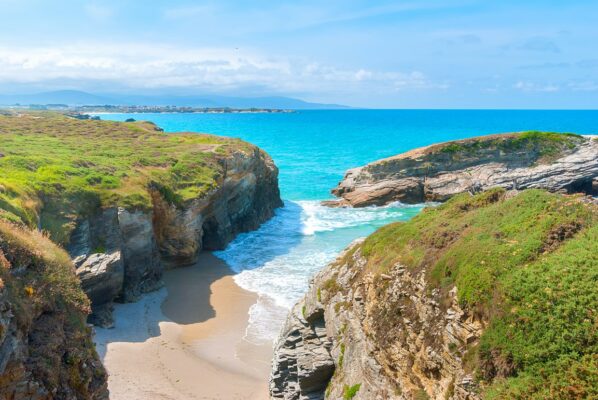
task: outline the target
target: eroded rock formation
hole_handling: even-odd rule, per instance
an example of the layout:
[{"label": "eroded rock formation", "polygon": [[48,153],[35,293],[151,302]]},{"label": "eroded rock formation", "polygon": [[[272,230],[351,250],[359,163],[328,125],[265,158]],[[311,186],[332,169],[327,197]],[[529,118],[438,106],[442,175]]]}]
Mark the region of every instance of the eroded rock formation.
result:
[{"label": "eroded rock formation", "polygon": [[224,172],[217,187],[204,196],[179,205],[167,201],[157,188],[150,188],[153,206],[151,211],[129,210],[121,207],[98,210],[94,215],[79,220],[67,248],[74,260],[85,291],[92,301],[93,313],[90,320],[99,325],[108,326],[112,324],[110,309],[113,301],[134,301],[143,293],[158,289],[162,284],[161,279],[164,268],[193,264],[202,249],[213,250],[222,249],[239,233],[255,229],[274,214],[274,210],[282,205],[278,187],[278,171],[271,158],[260,149],[253,147],[250,153],[239,151],[222,160]]},{"label": "eroded rock formation", "polygon": [[373,205],[383,205],[396,201],[407,203],[419,203],[427,201],[444,201],[458,193],[469,192],[475,193],[494,187],[517,189],[537,188],[554,191],[597,193],[594,181],[598,175],[598,138],[535,132],[515,134],[494,135],[439,144],[417,149],[389,158],[373,162],[363,167],[348,170],[343,179],[331,192],[341,200],[324,203],[328,205],[361,207]]},{"label": "eroded rock formation", "polygon": [[[441,311],[437,294],[427,295],[424,272],[412,274],[398,264],[389,275],[375,279],[371,273],[361,277],[365,263],[359,248],[361,241],[357,241],[334,262],[315,276],[304,299],[296,305],[290,314],[276,346],[269,389],[273,398],[289,400],[324,399],[341,399],[353,389],[356,399],[414,399],[419,394],[427,396],[434,394],[433,399],[478,399],[472,377],[464,370],[461,350],[468,345],[476,345],[482,330],[482,322],[459,307],[453,289],[447,311]],[[401,315],[400,324],[385,325],[380,322],[380,316],[389,313]],[[381,297],[381,286],[385,293]],[[349,265],[347,257],[352,259]]]},{"label": "eroded rock formation", "polygon": [[497,188],[474,195],[463,193],[436,207],[428,207],[410,221],[390,224],[354,244],[313,278],[307,293],[291,312],[277,342],[270,381],[271,396],[277,399],[447,400],[506,399],[558,399],[591,398],[596,388],[596,374],[581,372],[595,370],[598,341],[595,333],[585,327],[591,323],[586,311],[595,309],[598,299],[594,294],[596,284],[598,216],[595,200],[588,196],[556,194],[540,190],[508,191]]}]

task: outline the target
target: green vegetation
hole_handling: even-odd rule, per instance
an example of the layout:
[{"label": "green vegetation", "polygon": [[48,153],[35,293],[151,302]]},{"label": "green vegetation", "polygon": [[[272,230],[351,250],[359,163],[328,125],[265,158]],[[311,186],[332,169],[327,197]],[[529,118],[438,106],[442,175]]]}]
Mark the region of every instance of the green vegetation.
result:
[{"label": "green vegetation", "polygon": [[[50,302],[61,304],[72,310],[76,310],[82,318],[79,322],[83,327],[85,322],[84,318],[90,310],[89,300],[81,289],[79,280],[75,276],[71,260],[67,253],[56,245],[40,232],[0,220],[0,285],[8,290],[20,310],[35,307],[39,304]],[[12,275],[16,268],[23,268],[18,274],[18,279]]]},{"label": "green vegetation", "polygon": [[354,398],[358,392],[361,386],[361,384],[356,384],[352,386],[345,385],[344,387],[343,394],[343,399],[346,400],[350,400]]},{"label": "green vegetation", "polygon": [[[68,254],[39,231],[0,220],[0,291],[5,309],[13,312],[3,313],[12,329],[8,333],[8,341],[13,336],[22,341],[28,348],[24,354],[17,354],[0,381],[5,384],[13,379],[21,379],[19,370],[14,376],[15,368],[19,368],[19,363],[23,363],[32,382],[39,382],[47,388],[50,393],[62,385],[67,385],[78,393],[78,398],[91,398],[97,384],[106,380],[105,371],[99,366],[99,360],[85,320],[91,308],[89,300],[82,290]],[[92,362],[97,362],[94,368],[90,368]],[[45,334],[52,334],[50,341]],[[0,327],[0,337],[4,333]],[[16,321],[11,322],[12,315]]]},{"label": "green vegetation", "polygon": [[430,400],[430,398],[426,391],[424,389],[420,389],[415,393],[414,398],[414,400]]},{"label": "green vegetation", "polygon": [[333,298],[335,294],[341,290],[341,286],[338,283],[335,278],[329,278],[324,282],[320,288],[318,288],[318,301],[322,301],[322,295],[321,291],[324,290],[327,299]]},{"label": "green vegetation", "polygon": [[382,228],[368,238],[362,246],[362,253],[367,259],[367,270],[380,274],[400,263],[414,270],[426,270],[431,288],[440,288],[445,295],[456,284],[458,299],[461,305],[489,321],[478,346],[469,350],[464,357],[476,372],[488,399],[534,398],[572,399],[598,396],[598,290],[598,207],[584,202],[577,196],[565,196],[531,189],[511,198],[499,188],[473,197],[468,194],[457,196],[442,206],[427,209],[409,222],[392,224]]},{"label": "green vegetation", "polygon": [[336,302],[334,308],[336,313],[340,312],[340,310],[345,309],[349,309],[351,305],[351,303],[347,301],[343,301],[341,302]]},{"label": "green vegetation", "polygon": [[567,149],[571,149],[582,140],[581,136],[576,134],[532,131],[518,133],[501,135],[492,135],[484,137],[459,141],[433,146],[432,151],[436,150],[443,153],[456,154],[462,153],[469,154],[473,154],[482,149],[495,148],[505,151],[527,150],[532,151],[537,151],[539,158],[548,158],[557,156]]},{"label": "green vegetation", "polygon": [[452,342],[451,341],[448,345],[448,348],[451,353],[453,353],[457,351],[458,347],[456,343]]},{"label": "green vegetation", "polygon": [[342,369],[344,360],[344,356],[346,347],[344,343],[341,343],[340,346],[340,354],[338,362],[338,365],[339,369]]},{"label": "green vegetation", "polygon": [[120,123],[108,121],[81,120],[54,113],[30,113],[17,115],[0,115],[0,218],[15,222],[20,221],[31,227],[39,226],[50,233],[53,240],[62,244],[67,242],[77,216],[89,213],[101,206],[121,206],[131,209],[148,209],[152,206],[149,188],[155,189],[168,201],[178,205],[202,196],[217,186],[223,174],[222,156],[236,150],[250,151],[250,145],[238,140],[198,134],[163,134],[155,125],[145,122]]}]

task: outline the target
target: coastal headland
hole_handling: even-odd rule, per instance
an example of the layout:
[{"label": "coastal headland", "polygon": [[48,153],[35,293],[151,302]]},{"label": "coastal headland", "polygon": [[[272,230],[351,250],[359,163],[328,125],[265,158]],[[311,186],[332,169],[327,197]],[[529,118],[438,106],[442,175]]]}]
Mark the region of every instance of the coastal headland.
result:
[{"label": "coastal headland", "polygon": [[[259,148],[240,140],[195,133],[167,134],[150,122],[131,122],[123,123],[74,118],[57,113],[8,111],[0,115],[0,218],[3,223],[0,240],[6,267],[0,288],[2,297],[1,344],[3,351],[1,373],[9,379],[0,384],[0,394],[12,399],[44,399],[59,393],[66,398],[107,399],[105,371],[90,341],[92,332],[83,322],[90,311],[88,321],[98,326],[113,327],[113,303],[130,303],[142,299],[142,295],[165,287],[164,273],[169,269],[191,266],[186,274],[214,261],[201,257],[203,251],[223,249],[238,233],[255,229],[274,214],[275,208],[282,206],[278,186],[278,170],[268,155]],[[214,284],[232,288],[217,291],[219,298],[210,298],[208,282],[215,281],[207,265],[208,275],[188,276],[201,285],[186,292],[191,303],[176,301],[176,307],[170,306],[178,290],[171,285],[163,314],[177,323],[177,317],[185,318],[187,325],[206,320],[210,314],[197,318],[181,310],[203,310],[213,301],[219,303],[212,312],[230,309],[219,301],[237,290],[240,298],[250,298],[226,278]],[[243,338],[248,308],[241,302],[228,322],[236,336]],[[110,371],[109,385],[118,393],[117,374]],[[64,334],[54,336],[46,328],[63,325]],[[40,363],[48,351],[56,355],[48,365]],[[164,328],[166,336],[178,330],[171,324]],[[109,363],[111,371],[118,371],[117,363]],[[185,327],[182,332],[194,332],[196,327]],[[197,370],[189,367],[188,374],[202,374]],[[128,333],[117,326],[114,334]],[[173,336],[168,336],[175,343],[184,343]],[[178,280],[174,271],[168,279]],[[220,265],[221,274],[230,270]],[[252,383],[251,373],[247,377],[248,386]],[[184,335],[191,339],[195,332]],[[39,335],[39,340],[26,339]]]}]

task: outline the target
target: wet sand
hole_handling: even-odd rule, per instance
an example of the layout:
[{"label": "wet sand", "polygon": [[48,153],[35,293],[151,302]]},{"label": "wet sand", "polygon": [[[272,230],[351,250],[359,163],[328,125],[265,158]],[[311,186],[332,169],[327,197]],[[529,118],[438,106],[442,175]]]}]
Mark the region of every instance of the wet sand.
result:
[{"label": "wet sand", "polygon": [[248,322],[248,310],[257,300],[257,295],[242,289],[233,280],[231,271],[224,262],[209,253],[203,253],[195,266],[166,271],[164,278],[166,289],[145,296],[137,303],[118,305],[115,311],[115,329],[97,329],[95,341],[99,352],[109,373],[110,400],[145,400],[160,399],[169,400],[200,399],[246,399],[255,400],[268,399],[267,383],[272,353],[272,343],[253,344],[243,339]]}]

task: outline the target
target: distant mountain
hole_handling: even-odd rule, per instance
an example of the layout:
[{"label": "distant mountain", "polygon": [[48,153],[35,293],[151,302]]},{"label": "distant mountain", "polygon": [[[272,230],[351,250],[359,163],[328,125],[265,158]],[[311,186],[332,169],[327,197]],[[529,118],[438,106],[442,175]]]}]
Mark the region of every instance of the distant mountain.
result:
[{"label": "distant mountain", "polygon": [[215,107],[248,108],[309,109],[344,109],[350,107],[334,104],[311,103],[298,99],[280,96],[262,97],[241,97],[210,95],[201,96],[143,95],[103,94],[98,95],[76,90],[62,90],[34,94],[16,95],[0,95],[0,105],[34,105],[63,104],[71,106],[92,105],[133,105],[166,106]]},{"label": "distant mountain", "polygon": [[17,104],[24,105],[38,105],[55,104],[78,105],[95,105],[111,103],[113,99],[108,98],[80,91],[70,90],[63,90],[59,91],[46,92],[34,94],[12,95],[0,95],[0,105],[13,105]]}]

